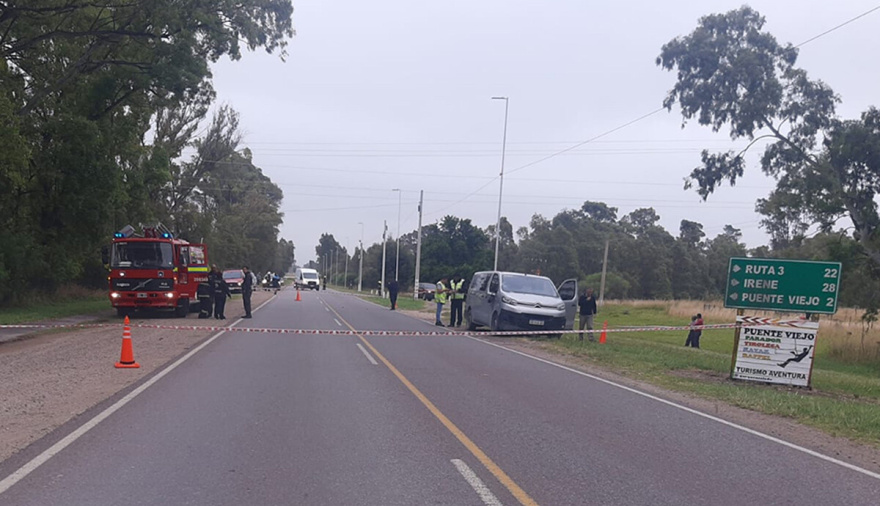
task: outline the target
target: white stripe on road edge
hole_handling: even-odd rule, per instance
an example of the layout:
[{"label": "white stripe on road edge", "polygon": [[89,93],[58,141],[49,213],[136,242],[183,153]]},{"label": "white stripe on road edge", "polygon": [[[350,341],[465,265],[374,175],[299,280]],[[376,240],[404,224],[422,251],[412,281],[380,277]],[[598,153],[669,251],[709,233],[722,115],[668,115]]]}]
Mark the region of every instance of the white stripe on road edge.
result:
[{"label": "white stripe on road edge", "polygon": [[[225,330],[219,332],[155,375],[97,415],[51,446],[5,478],[0,483],[0,495],[1,495],[36,469],[56,455],[114,413],[120,409],[162,378],[227,332]],[[269,299],[252,311],[257,311],[274,299]],[[244,321],[240,318],[231,324],[230,327]]]},{"label": "white stripe on road edge", "polygon": [[343,325],[337,320],[339,319],[334,318],[335,323],[339,326],[341,327]]},{"label": "white stripe on road edge", "polygon": [[764,439],[790,448],[860,473],[873,478],[880,480],[880,473],[876,473],[795,444],[735,423],[702,412],[642,391],[587,373],[523,352],[468,335],[466,337],[475,341],[498,348],[592,379],[656,401],[684,411],[719,423]]},{"label": "white stripe on road edge", "polygon": [[356,343],[356,346],[360,349],[370,362],[373,365],[378,365],[377,361],[370,354],[360,343]]},{"label": "white stripe on road edge", "polygon": [[471,486],[486,506],[502,506],[502,504],[477,475],[472,470],[466,463],[459,459],[451,459],[451,461],[463,477]]}]

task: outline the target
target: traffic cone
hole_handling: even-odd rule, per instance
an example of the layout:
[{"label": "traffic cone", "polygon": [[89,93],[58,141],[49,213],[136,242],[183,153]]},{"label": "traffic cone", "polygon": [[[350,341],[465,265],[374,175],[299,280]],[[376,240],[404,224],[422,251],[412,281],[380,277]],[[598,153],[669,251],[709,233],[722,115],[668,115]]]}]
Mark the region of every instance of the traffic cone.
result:
[{"label": "traffic cone", "polygon": [[124,322],[123,340],[120,361],[115,364],[115,368],[140,368],[139,364],[134,360],[129,317],[126,315]]},{"label": "traffic cone", "polygon": [[602,344],[606,344],[607,334],[608,323],[606,319],[603,323],[603,327],[602,331],[600,335],[599,343]]},{"label": "traffic cone", "polygon": [[296,299],[294,300],[298,301],[301,301],[301,296],[300,291],[297,287]]}]

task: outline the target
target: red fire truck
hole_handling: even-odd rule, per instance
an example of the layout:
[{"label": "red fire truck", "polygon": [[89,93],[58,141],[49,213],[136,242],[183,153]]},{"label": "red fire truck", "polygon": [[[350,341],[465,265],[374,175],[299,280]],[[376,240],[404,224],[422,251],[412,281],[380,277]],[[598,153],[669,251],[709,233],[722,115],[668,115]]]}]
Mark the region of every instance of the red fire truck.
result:
[{"label": "red fire truck", "polygon": [[109,265],[109,299],[120,316],[132,313],[137,309],[172,309],[178,317],[186,317],[188,313],[199,309],[197,291],[199,284],[207,282],[209,270],[206,244],[191,244],[174,237],[168,229],[160,224],[153,227],[142,227],[144,232],[138,236],[130,225],[115,233],[111,247],[103,250],[104,263]]}]

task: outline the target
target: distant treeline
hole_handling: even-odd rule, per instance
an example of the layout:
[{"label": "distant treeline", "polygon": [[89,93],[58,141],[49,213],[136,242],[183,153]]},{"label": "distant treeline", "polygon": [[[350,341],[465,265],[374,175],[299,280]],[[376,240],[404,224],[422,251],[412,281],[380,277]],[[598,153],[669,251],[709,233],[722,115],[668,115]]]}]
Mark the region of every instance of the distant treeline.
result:
[{"label": "distant treeline", "polygon": [[[875,307],[878,294],[872,264],[854,240],[843,233],[823,233],[773,249],[763,246],[750,250],[742,243],[740,231],[729,225],[716,237],[707,239],[702,224],[683,219],[675,236],[658,224],[660,218],[653,208],[642,208],[618,218],[617,209],[600,202],[587,201],[578,210],[564,210],[551,219],[536,214],[527,226],[514,231],[506,219],[502,218],[499,269],[543,274],[558,282],[573,277],[598,291],[605,243],[609,243],[605,298],[668,299],[719,299],[724,295],[729,258],[735,256],[773,257],[839,261],[843,263],[840,299],[842,305],[866,308]],[[494,257],[494,226],[481,230],[468,220],[446,215],[439,223],[424,226],[420,282],[435,282],[442,277],[458,273],[469,279],[475,271],[492,269]],[[400,277],[402,287],[413,287],[414,277],[416,232],[403,235],[401,242]],[[366,248],[364,259],[364,287],[377,288],[381,272],[382,244],[378,243]],[[316,250],[319,259],[338,250],[340,267],[346,253],[331,234],[323,234]],[[390,239],[387,245],[386,280],[394,277],[396,245]],[[357,254],[356,250],[350,256],[347,283],[351,287],[357,284]],[[335,282],[343,283],[341,266]]]}]

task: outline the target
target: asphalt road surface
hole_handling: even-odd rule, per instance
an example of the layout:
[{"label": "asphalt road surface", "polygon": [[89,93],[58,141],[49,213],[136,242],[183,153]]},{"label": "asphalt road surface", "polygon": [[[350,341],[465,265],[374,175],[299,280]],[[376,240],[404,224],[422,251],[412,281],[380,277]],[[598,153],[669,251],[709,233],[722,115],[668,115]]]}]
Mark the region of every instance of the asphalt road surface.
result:
[{"label": "asphalt road surface", "polygon": [[[880,500],[880,479],[638,393],[467,337],[376,337],[226,332],[212,340],[179,365],[113,405],[110,415],[94,409],[100,420],[80,428],[67,426],[0,466],[0,505],[497,505],[533,504],[554,505],[877,505]],[[329,292],[304,292],[302,302],[294,302],[295,292],[286,289],[239,326],[339,330],[433,330],[437,328],[351,296]]]}]

